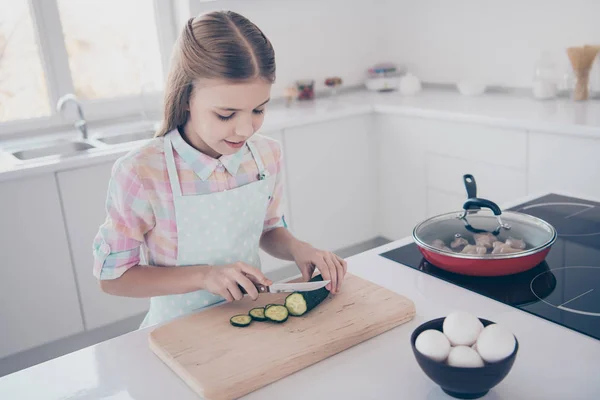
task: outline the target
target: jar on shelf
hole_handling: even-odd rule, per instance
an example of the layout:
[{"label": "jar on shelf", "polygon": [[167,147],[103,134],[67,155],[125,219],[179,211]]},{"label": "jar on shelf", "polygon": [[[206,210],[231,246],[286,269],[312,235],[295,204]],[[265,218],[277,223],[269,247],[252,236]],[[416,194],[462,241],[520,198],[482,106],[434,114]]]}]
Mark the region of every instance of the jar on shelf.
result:
[{"label": "jar on shelf", "polygon": [[296,84],[298,95],[298,100],[312,100],[314,97],[314,86],[315,80],[297,80]]},{"label": "jar on shelf", "polygon": [[556,64],[553,62],[549,53],[542,53],[536,64],[532,86],[533,97],[543,100],[556,98],[558,91],[558,78]]}]

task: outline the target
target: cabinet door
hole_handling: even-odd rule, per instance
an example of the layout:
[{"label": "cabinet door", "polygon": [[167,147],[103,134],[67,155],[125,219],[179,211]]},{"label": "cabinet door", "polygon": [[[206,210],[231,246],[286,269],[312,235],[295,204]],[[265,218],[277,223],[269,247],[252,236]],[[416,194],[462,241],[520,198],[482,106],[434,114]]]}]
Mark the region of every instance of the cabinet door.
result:
[{"label": "cabinet door", "polygon": [[284,130],[284,153],[288,174],[288,186],[292,218],[292,230],[296,237],[322,249],[333,251],[376,237],[375,223],[376,193],[377,187],[376,178],[375,142],[372,134],[371,115],[351,117]]},{"label": "cabinet door", "polygon": [[0,245],[1,262],[0,279],[0,358],[83,331],[83,324],[76,287],[56,184],[53,173],[30,178],[0,182],[0,227],[2,234]]},{"label": "cabinet door", "polygon": [[378,228],[381,235],[391,240],[398,240],[411,235],[414,225],[425,218],[427,211],[426,203],[427,197],[424,152],[425,147],[420,129],[413,127],[411,119],[390,115],[380,115],[376,117],[374,138],[378,146],[377,174],[379,191],[378,196],[377,218]]},{"label": "cabinet door", "polygon": [[500,205],[525,196],[527,192],[527,132],[475,124],[388,115],[382,115],[377,118],[376,129],[379,139],[380,200],[379,226],[383,235],[391,239],[398,239],[411,235],[413,227],[425,218],[442,213],[460,210],[467,196],[463,180],[463,174],[473,174],[477,182],[479,197],[488,198]]},{"label": "cabinet door", "polygon": [[148,309],[149,303],[147,299],[128,298],[109,295],[102,292],[92,272],[93,263],[92,244],[99,227],[104,221],[106,216],[105,203],[113,161],[88,167],[60,172],[58,176],[58,180],[64,207],[66,225],[71,245],[77,280],[80,292],[86,329],[92,329],[143,313]]},{"label": "cabinet door", "polygon": [[491,200],[501,207],[505,204],[513,203],[527,194],[527,175],[526,170],[492,164],[476,160],[432,153],[426,153],[425,158],[426,162],[427,206],[427,216],[431,216],[449,212],[461,210],[464,203],[468,196],[463,180],[463,175],[467,173],[471,174],[475,177],[477,185],[477,196]]},{"label": "cabinet door", "polygon": [[[273,257],[261,249],[259,251],[262,267],[262,273],[268,273],[282,268],[293,263],[292,261],[283,260]],[[282,172],[284,187],[284,198],[283,211],[286,222],[291,229],[292,226],[291,216],[290,214],[289,199],[287,191],[287,170],[286,166],[285,153],[284,154],[284,160]],[[281,146],[283,146],[283,132],[279,130],[274,131],[269,131],[263,135],[278,141]]]},{"label": "cabinet door", "polygon": [[531,194],[542,194],[546,192],[559,191],[568,195],[581,196],[585,198],[600,199],[600,139],[583,138],[531,132],[529,147],[529,185]]}]

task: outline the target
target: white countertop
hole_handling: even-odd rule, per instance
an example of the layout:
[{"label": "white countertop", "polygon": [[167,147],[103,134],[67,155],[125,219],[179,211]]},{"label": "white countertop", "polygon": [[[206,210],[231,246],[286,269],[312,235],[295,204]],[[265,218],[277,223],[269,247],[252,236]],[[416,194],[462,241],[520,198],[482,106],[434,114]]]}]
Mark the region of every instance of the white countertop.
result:
[{"label": "white countertop", "polygon": [[[358,90],[340,94],[333,98],[326,97],[306,102],[296,102],[288,109],[282,103],[269,106],[261,132],[265,133],[344,117],[374,113],[399,115],[428,118],[448,121],[476,123],[501,127],[595,138],[600,139],[600,100],[576,102],[564,98],[545,101],[539,101],[527,96],[511,94],[489,93],[475,97],[462,96],[456,90],[426,89],[418,95],[409,97],[403,96],[398,92],[381,93]],[[79,167],[114,160],[136,146],[140,142],[125,145],[109,146],[73,157],[69,157],[58,160],[34,162],[17,162],[10,156],[0,151],[0,180]],[[0,142],[0,150],[8,144]]]},{"label": "white countertop", "polygon": [[[518,338],[520,346],[516,361],[509,375],[486,395],[483,399],[540,399],[600,399],[600,341],[402,265],[378,256],[383,252],[411,242],[412,238],[405,238],[348,258],[348,271],[410,298],[416,305],[416,316],[412,321],[298,372],[244,397],[249,400],[360,399],[451,399],[421,371],[415,360],[410,343],[411,332],[423,322],[446,315],[454,310],[460,309],[507,326]],[[162,400],[166,399],[191,400],[198,398],[193,391],[154,355],[148,347],[147,335],[152,327],[127,334],[0,378],[0,399],[63,399]]]}]

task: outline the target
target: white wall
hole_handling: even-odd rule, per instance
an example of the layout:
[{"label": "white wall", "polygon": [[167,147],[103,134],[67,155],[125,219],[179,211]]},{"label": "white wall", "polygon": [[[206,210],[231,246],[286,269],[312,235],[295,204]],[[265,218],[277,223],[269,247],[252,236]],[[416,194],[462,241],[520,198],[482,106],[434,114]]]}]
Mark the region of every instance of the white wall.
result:
[{"label": "white wall", "polygon": [[[569,66],[565,50],[568,46],[588,44],[600,44],[600,0],[414,0],[386,0],[388,9],[388,22],[390,59],[398,63],[406,63],[423,81],[453,83],[465,77],[481,78],[492,84],[516,87],[530,87],[536,61],[543,50],[549,51],[559,66]],[[600,63],[595,63],[595,81],[600,80]]]},{"label": "white wall", "polygon": [[[179,19],[214,9],[232,9],[248,17],[262,28],[275,45],[278,65],[278,81],[274,88],[273,96],[279,96],[285,86],[300,78],[314,78],[322,89],[325,76],[340,75],[347,84],[354,85],[363,83],[365,70],[374,63],[390,60],[407,66],[425,82],[454,83],[466,77],[482,79],[490,84],[514,87],[530,87],[537,61],[543,51],[548,51],[562,72],[571,70],[565,49],[570,45],[600,44],[600,0],[376,0],[370,1],[348,0],[220,0],[209,2],[198,0],[178,0],[186,5]],[[592,76],[593,88],[600,90],[600,61],[595,64]]]},{"label": "white wall", "polygon": [[[179,14],[179,20],[186,14],[193,15],[213,9],[228,9],[233,10],[247,17],[259,26],[272,42],[276,52],[277,68],[277,81],[273,88],[273,97],[279,97],[286,86],[293,84],[296,79],[309,78],[316,80],[318,91],[324,87],[323,82],[326,77],[334,75],[341,76],[345,84],[353,85],[362,84],[367,67],[386,58],[386,48],[380,37],[386,33],[380,25],[379,9],[364,1],[334,0],[228,0],[209,2],[190,0],[189,7]],[[384,5],[385,1],[377,0]]]}]

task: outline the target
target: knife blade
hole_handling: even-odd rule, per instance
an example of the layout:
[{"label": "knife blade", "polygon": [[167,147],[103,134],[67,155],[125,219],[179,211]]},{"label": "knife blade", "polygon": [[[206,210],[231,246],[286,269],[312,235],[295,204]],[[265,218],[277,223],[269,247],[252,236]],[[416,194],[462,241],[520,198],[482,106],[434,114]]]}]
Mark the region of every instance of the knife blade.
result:
[{"label": "knife blade", "polygon": [[[324,287],[331,282],[329,280],[322,281],[308,282],[286,283],[275,283],[269,286],[261,285],[263,284],[253,283],[257,289],[258,293],[288,293],[298,291],[312,291],[317,290]],[[238,285],[243,294],[247,294],[246,290],[240,285]]]}]

